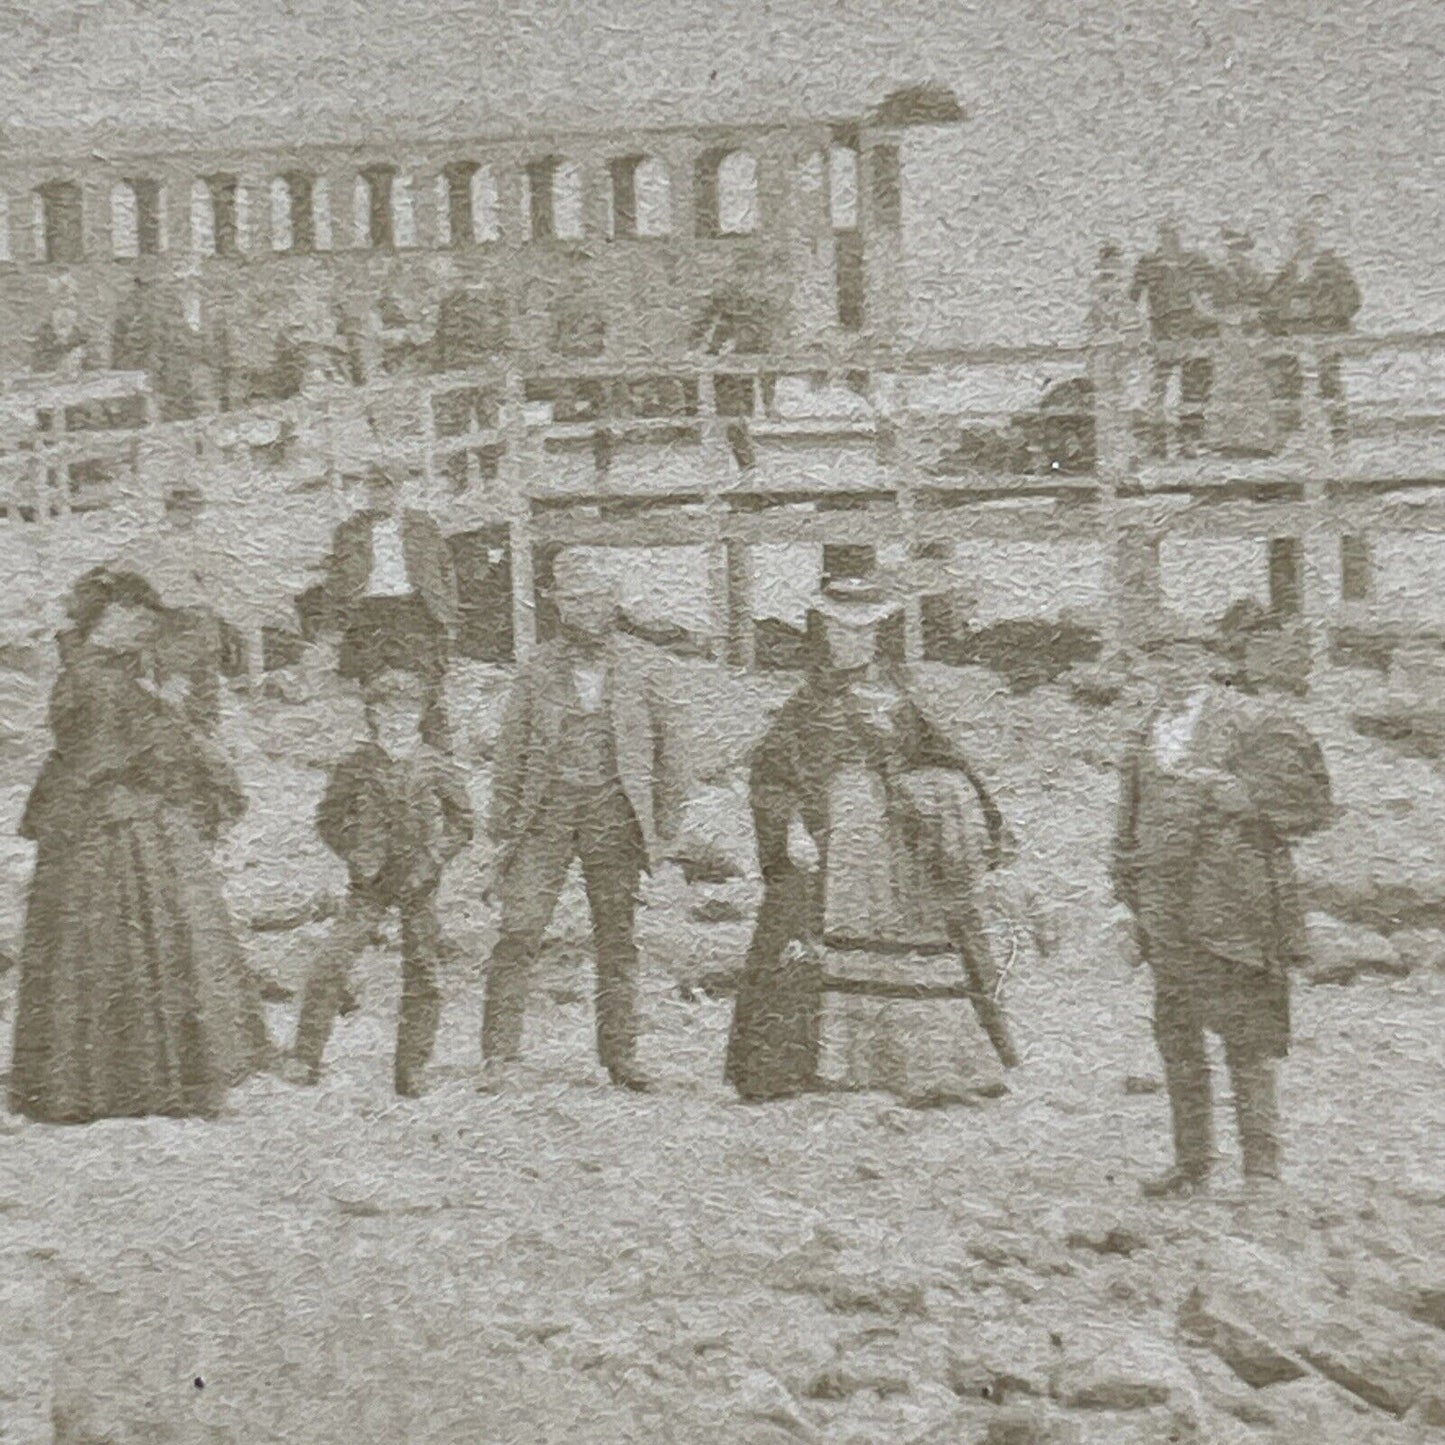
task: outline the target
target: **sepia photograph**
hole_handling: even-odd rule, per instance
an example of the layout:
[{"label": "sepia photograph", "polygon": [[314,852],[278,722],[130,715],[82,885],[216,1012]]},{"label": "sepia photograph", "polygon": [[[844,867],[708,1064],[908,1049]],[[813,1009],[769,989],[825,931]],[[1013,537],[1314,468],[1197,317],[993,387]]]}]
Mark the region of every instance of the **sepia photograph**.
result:
[{"label": "sepia photograph", "polygon": [[1445,1436],[1445,7],[1422,0],[558,0],[0,0],[0,1443],[92,1445],[1423,1445]]}]

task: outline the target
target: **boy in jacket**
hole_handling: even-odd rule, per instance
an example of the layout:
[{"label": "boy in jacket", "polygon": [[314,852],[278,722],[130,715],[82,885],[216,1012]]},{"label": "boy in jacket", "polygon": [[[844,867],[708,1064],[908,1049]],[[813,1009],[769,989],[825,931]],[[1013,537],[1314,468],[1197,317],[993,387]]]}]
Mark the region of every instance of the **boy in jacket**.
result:
[{"label": "boy in jacket", "polygon": [[473,838],[474,817],[465,785],[455,764],[421,739],[431,694],[428,678],[391,668],[369,682],[365,693],[369,739],[336,764],[318,810],[317,827],[322,840],[348,866],[349,893],[333,931],[311,968],[303,991],[290,1075],[295,1083],[316,1083],[336,1013],[344,998],[350,966],[386,913],[394,907],[400,913],[403,981],[394,1071],[396,1093],[412,1098],[423,1092],[423,1074],[432,1054],[441,1011],[437,976],[441,955],[436,895],[444,868]]}]

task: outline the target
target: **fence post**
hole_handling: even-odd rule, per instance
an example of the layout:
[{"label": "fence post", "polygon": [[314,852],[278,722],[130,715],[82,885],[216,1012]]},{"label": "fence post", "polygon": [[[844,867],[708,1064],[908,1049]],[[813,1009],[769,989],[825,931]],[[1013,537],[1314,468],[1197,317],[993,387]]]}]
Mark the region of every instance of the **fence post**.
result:
[{"label": "fence post", "polygon": [[1160,605],[1159,537],[1150,526],[1128,515],[1131,505],[1120,493],[1128,484],[1133,452],[1125,373],[1130,348],[1125,340],[1111,338],[1092,342],[1087,368],[1094,385],[1095,474],[1106,512],[1105,533],[1109,547],[1110,593],[1106,642],[1114,647],[1134,645],[1148,632]]},{"label": "fence post", "polygon": [[[535,577],[528,482],[536,459],[532,434],[527,425],[524,376],[516,367],[509,367],[502,380],[499,422],[505,445],[498,466],[498,478],[508,516],[508,531],[511,566],[513,658],[519,663],[534,651],[537,639]],[[540,432],[536,450],[540,450]]]}]

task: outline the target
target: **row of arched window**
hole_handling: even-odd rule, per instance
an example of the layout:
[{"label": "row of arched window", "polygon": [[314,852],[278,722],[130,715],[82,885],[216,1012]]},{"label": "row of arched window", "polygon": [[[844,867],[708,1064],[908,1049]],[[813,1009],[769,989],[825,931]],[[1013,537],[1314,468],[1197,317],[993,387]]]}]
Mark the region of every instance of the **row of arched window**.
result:
[{"label": "row of arched window", "polygon": [[[350,198],[333,196],[335,178],[300,170],[285,171],[259,187],[227,172],[205,175],[192,182],[188,216],[190,249],[200,255],[235,255],[263,248],[279,253],[304,253],[342,248],[393,250],[419,245],[418,208],[431,206],[437,246],[461,247],[495,242],[504,233],[496,174],[488,164],[458,160],[441,169],[430,195],[422,195],[416,176],[389,165],[367,166],[353,176]],[[696,234],[703,237],[746,236],[762,226],[756,157],[744,150],[719,148],[699,156],[692,179]],[[608,161],[606,232],[613,239],[660,237],[673,234],[672,174],[665,161],[650,155],[628,155]],[[581,240],[585,233],[582,166],[566,157],[548,156],[528,162],[522,171],[522,225],[530,240]],[[151,177],[117,179],[111,187],[108,223],[111,255],[121,259],[160,254],[173,248],[166,185]],[[73,263],[86,259],[84,196],[78,182],[56,179],[33,192],[34,255],[49,263]],[[820,181],[826,164],[831,221],[836,231],[856,230],[858,209],[857,152],[838,146],[812,160]],[[12,260],[12,218],[5,193],[0,192],[0,261]]]}]

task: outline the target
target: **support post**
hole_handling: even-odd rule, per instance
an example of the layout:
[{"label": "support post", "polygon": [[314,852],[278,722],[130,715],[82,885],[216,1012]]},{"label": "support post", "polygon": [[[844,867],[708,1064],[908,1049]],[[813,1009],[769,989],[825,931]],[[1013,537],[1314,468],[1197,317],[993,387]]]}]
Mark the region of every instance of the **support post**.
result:
[{"label": "support post", "polygon": [[728,538],[723,544],[725,563],[726,601],[727,655],[730,664],[746,671],[752,671],[756,663],[753,609],[753,574],[751,548],[747,543]]},{"label": "support post", "polygon": [[511,562],[513,658],[518,663],[526,660],[535,650],[537,642],[535,580],[530,520],[524,515],[515,515],[508,525]]},{"label": "support post", "polygon": [[1112,606],[1110,616],[1113,634],[1110,640],[1115,646],[1133,646],[1144,640],[1155,630],[1163,600],[1160,561],[1160,537],[1151,527],[1125,517],[1123,503],[1116,499],[1109,503],[1112,511]]}]

